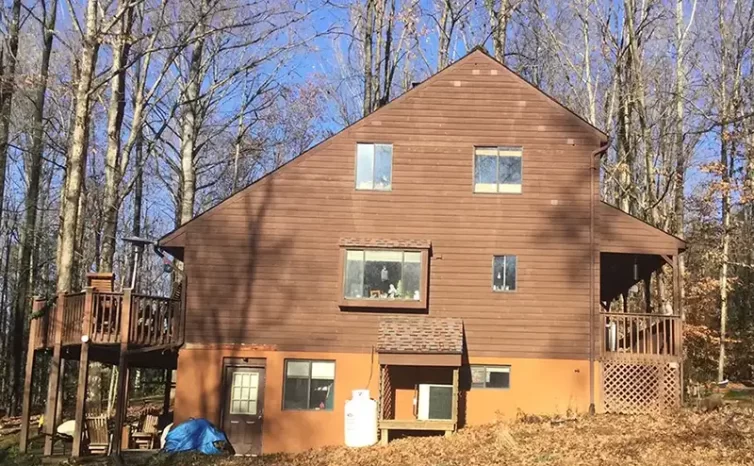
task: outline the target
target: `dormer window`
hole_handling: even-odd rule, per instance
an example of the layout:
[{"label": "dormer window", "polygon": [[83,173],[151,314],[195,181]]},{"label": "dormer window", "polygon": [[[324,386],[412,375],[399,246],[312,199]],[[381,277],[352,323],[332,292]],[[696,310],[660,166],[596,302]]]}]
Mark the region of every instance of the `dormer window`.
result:
[{"label": "dormer window", "polygon": [[476,147],[474,161],[474,193],[522,193],[522,147]]},{"label": "dormer window", "polygon": [[358,143],[357,145],[355,177],[356,181],[355,185],[357,190],[365,190],[390,191],[392,186],[392,144]]}]

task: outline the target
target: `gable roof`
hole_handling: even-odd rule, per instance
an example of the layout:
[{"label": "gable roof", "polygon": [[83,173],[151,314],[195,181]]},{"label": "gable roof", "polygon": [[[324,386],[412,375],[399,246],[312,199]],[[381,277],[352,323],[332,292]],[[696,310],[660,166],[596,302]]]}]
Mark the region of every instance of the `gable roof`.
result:
[{"label": "gable roof", "polygon": [[609,141],[607,134],[589,123],[581,117],[536,86],[526,80],[509,68],[488,54],[483,47],[479,46],[474,48],[461,58],[405,92],[393,100],[341,130],[337,133],[311,147],[274,170],[269,172],[242,189],[168,233],[158,240],[159,245],[166,248],[180,248],[185,246],[185,236],[182,235],[188,226],[198,220],[209,216],[222,206],[230,203],[248,189],[265,179],[304,159],[308,155],[326,147],[340,135],[347,131],[356,129],[366,124],[373,117],[380,114],[398,103],[416,95],[443,75],[467,62],[475,60],[487,60],[524,85],[533,89],[546,98],[547,102],[593,134],[602,143]]}]

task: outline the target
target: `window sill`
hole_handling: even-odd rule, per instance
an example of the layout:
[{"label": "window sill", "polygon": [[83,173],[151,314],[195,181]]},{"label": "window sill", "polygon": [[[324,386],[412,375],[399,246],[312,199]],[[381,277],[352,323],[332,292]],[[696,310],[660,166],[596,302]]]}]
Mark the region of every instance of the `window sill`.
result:
[{"label": "window sill", "polygon": [[427,308],[426,302],[422,300],[417,301],[381,299],[348,299],[342,298],[339,304],[341,308],[358,308],[381,309],[399,309],[422,310]]}]

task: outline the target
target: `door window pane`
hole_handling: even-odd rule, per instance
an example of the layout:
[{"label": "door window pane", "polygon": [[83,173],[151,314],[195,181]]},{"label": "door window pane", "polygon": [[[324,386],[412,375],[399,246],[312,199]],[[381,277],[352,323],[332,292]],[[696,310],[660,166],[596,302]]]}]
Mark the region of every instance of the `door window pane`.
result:
[{"label": "door window pane", "polygon": [[257,415],[257,403],[258,393],[259,373],[255,372],[239,372],[234,373],[231,387],[230,414],[253,415]]}]

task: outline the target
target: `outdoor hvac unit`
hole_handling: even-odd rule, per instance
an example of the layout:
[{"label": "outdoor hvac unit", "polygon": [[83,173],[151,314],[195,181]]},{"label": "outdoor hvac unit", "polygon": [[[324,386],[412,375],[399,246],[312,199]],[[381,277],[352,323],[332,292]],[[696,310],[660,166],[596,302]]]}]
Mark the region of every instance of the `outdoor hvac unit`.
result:
[{"label": "outdoor hvac unit", "polygon": [[418,405],[417,418],[420,420],[452,420],[452,394],[453,390],[451,385],[427,384],[420,384],[418,391]]}]

